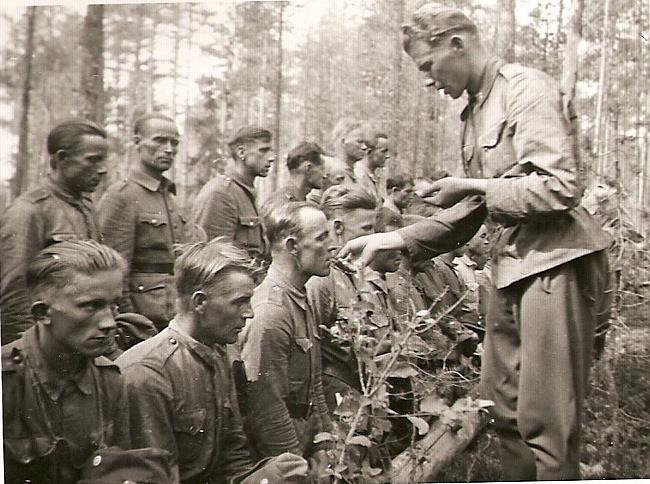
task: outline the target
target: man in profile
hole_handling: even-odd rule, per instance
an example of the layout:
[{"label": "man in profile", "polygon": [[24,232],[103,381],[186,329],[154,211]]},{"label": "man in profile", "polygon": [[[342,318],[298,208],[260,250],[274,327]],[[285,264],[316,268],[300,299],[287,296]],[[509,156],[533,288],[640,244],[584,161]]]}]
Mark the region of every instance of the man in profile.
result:
[{"label": "man in profile", "polygon": [[269,482],[298,482],[307,475],[307,463],[297,455],[282,454],[270,461],[253,465],[242,426],[227,346],[235,342],[247,319],[253,316],[250,302],[254,286],[251,270],[251,262],[244,251],[223,240],[213,240],[186,246],[175,264],[175,278],[178,297],[177,314],[169,326],[157,335],[131,348],[116,360],[126,379],[130,413],[130,434],[134,447],[152,447],[167,450],[171,455],[170,462],[176,483],[259,483],[264,478]]},{"label": "man in profile", "polygon": [[266,177],[276,157],[271,146],[272,135],[269,130],[255,126],[247,126],[239,129],[228,143],[233,162],[225,175],[218,175],[207,183],[200,191],[193,204],[191,214],[193,221],[205,231],[209,240],[219,237],[225,237],[246,251],[252,259],[261,262],[265,257],[268,250],[261,218],[258,212],[257,198],[254,183],[256,177]]}]

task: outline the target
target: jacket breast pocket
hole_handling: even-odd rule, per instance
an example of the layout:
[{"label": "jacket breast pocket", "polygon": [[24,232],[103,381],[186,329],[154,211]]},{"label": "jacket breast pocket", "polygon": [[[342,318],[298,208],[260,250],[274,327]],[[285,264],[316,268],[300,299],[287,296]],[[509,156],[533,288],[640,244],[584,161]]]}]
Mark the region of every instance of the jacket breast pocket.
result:
[{"label": "jacket breast pocket", "polygon": [[199,455],[204,445],[206,431],[205,427],[206,421],[206,408],[196,409],[178,412],[174,417],[173,424],[173,428],[176,438],[179,464],[191,464]]},{"label": "jacket breast pocket", "polygon": [[515,165],[517,161],[513,146],[514,126],[509,126],[506,119],[503,119],[496,124],[490,125],[478,139],[483,171],[483,176],[487,178],[498,178]]},{"label": "jacket breast pocket", "polygon": [[141,213],[138,217],[136,232],[136,247],[144,249],[170,249],[169,245],[170,233],[168,222],[165,217],[158,213]]},{"label": "jacket breast pocket", "polygon": [[239,219],[236,237],[236,241],[247,247],[261,247],[261,240],[262,236],[261,227],[261,218],[258,216],[246,216],[248,217],[241,216]]}]

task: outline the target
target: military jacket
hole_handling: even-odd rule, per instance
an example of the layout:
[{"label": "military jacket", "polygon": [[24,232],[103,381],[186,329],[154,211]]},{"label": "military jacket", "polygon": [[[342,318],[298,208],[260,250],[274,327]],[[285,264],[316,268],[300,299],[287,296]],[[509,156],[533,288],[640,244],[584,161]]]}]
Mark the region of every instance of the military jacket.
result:
[{"label": "military jacket", "polygon": [[3,345],[18,339],[25,330],[33,324],[30,310],[31,302],[27,293],[25,278],[28,265],[38,252],[53,243],[75,239],[91,239],[100,240],[91,199],[86,196],[78,198],[57,185],[49,178],[40,186],[28,191],[16,199],[0,218],[0,315],[2,332],[1,337]]},{"label": "military jacket", "polygon": [[176,194],[175,185],[166,178],[157,179],[137,169],[129,177],[110,186],[99,202],[98,210],[100,227],[105,243],[120,252],[127,261],[129,269],[124,282],[122,299],[120,303],[120,312],[136,312],[152,320],[158,329],[162,329],[174,315],[176,293],[173,279],[174,245],[187,242],[192,238],[187,221],[171,195]]},{"label": "military jacket", "polygon": [[134,448],[153,447],[168,450],[171,454],[171,465],[177,479],[184,483],[227,483],[253,468],[241,423],[233,380],[226,349],[222,347],[209,347],[197,341],[178,328],[172,321],[161,333],[131,348],[116,360],[126,378],[131,417],[131,436]]},{"label": "military jacket", "polygon": [[252,258],[258,258],[265,254],[267,249],[262,221],[257,210],[255,189],[241,181],[235,174],[217,176],[208,182],[200,191],[193,204],[191,213],[192,221],[202,228],[206,233],[209,240],[219,237],[226,237],[247,251]]},{"label": "military jacket", "polygon": [[493,257],[494,263],[493,279],[496,287],[503,288],[532,275],[542,272],[582,256],[608,247],[610,243],[608,236],[580,204],[582,189],[579,182],[573,129],[570,119],[564,113],[562,95],[556,82],[543,72],[515,64],[507,64],[495,57],[489,60],[483,74],[481,88],[463,112],[462,160],[465,172],[470,177],[487,179],[486,197],[473,197],[431,218],[399,230],[413,256],[424,249],[434,252],[443,239],[453,237],[468,228],[466,222],[480,214],[479,201],[490,216],[489,222],[499,226]]},{"label": "military jacket", "polygon": [[41,483],[74,484],[79,479],[81,467],[99,447],[116,445],[126,449],[130,449],[128,404],[124,381],[117,366],[104,357],[99,357],[87,363],[79,372],[68,380],[64,380],[49,368],[38,342],[38,325],[26,330],[22,338],[2,347],[3,428],[5,480],[7,484],[24,483],[27,478],[34,484]]},{"label": "military jacket", "polygon": [[[242,357],[248,381],[247,397],[253,442],[262,457],[278,455],[284,452],[291,452],[298,455],[308,455],[313,445],[313,438],[320,432],[330,430],[331,425],[322,388],[320,343],[317,333],[316,322],[304,291],[292,285],[283,274],[272,265],[265,279],[255,290],[252,302],[255,317],[249,321],[242,335]],[[301,420],[309,420],[309,426],[302,425]]]}]

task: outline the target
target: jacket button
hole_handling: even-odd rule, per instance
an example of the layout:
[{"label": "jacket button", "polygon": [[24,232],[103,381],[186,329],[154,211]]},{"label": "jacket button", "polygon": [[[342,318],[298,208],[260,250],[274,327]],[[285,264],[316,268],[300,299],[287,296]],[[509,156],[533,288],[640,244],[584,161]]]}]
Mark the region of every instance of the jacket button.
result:
[{"label": "jacket button", "polygon": [[269,480],[266,478],[264,478],[260,480],[260,484],[269,484]]},{"label": "jacket button", "polygon": [[139,285],[138,288],[139,291],[143,291],[144,290],[144,286],[143,285]]},{"label": "jacket button", "polygon": [[93,466],[96,467],[100,465],[102,461],[102,457],[99,455],[98,455],[94,457],[92,463]]},{"label": "jacket button", "polygon": [[170,338],[169,341],[172,345],[176,345],[177,344],[177,340],[174,338]]}]

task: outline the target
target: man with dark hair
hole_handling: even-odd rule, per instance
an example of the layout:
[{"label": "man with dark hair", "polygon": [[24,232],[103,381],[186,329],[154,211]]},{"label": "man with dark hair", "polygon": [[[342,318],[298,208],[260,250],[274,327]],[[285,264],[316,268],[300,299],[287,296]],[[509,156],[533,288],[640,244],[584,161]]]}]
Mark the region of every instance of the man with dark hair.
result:
[{"label": "man with dark hair", "polygon": [[312,475],[323,474],[327,464],[327,454],[317,434],[331,431],[331,424],[324,398],[321,379],[321,355],[317,321],[307,300],[305,284],[313,276],[326,276],[330,273],[329,263],[332,247],[326,218],[322,211],[308,202],[289,202],[271,210],[265,217],[273,260],[265,278],[255,290],[252,302],[255,317],[248,322],[242,337],[242,358],[247,378],[247,404],[251,440],[260,456],[265,457],[287,452],[302,455],[312,461]]},{"label": "man with dark hair", "polygon": [[138,155],[138,162],[128,177],[110,186],[99,202],[99,224],[105,243],[119,251],[127,261],[128,267],[123,286],[123,295],[119,306],[120,312],[136,312],[150,319],[159,331],[166,326],[174,313],[175,293],[173,279],[174,245],[185,242],[191,237],[186,219],[172,196],[176,194],[176,185],[163,175],[171,167],[178,149],[179,135],[175,122],[170,118],[159,113],[151,113],[136,120],[134,126],[134,141]]},{"label": "man with dark hair", "polygon": [[271,206],[288,202],[289,201],[302,201],[306,200],[307,194],[313,189],[319,190],[323,188],[324,178],[324,167],[322,155],[326,154],[318,144],[312,142],[302,141],[287,154],[286,162],[290,179],[286,184],[268,197],[262,206]]},{"label": "man with dark hair", "polygon": [[0,218],[0,300],[1,336],[2,344],[7,344],[17,339],[32,324],[29,299],[25,283],[25,277],[28,265],[40,250],[52,244],[66,240],[100,239],[95,219],[93,205],[89,194],[95,190],[106,173],[106,159],[108,151],[107,135],[103,128],[88,120],[73,119],[62,123],[51,130],[47,138],[47,149],[50,156],[51,172],[41,184],[19,196]]},{"label": "man with dark hair", "polygon": [[256,467],[252,463],[242,426],[227,346],[235,342],[247,319],[253,316],[250,302],[254,286],[250,270],[251,264],[246,252],[221,239],[185,246],[175,265],[175,277],[178,296],[177,313],[173,321],[157,335],[131,348],[117,360],[126,380],[130,410],[131,438],[135,447],[151,447],[165,449],[171,453],[171,463],[175,483],[227,483],[292,482],[306,475],[307,463],[296,455],[284,454],[271,461]]},{"label": "man with dark hair", "polygon": [[414,188],[413,177],[405,173],[400,173],[386,179],[386,197],[383,206],[399,214],[402,214],[413,198],[414,192]]},{"label": "man with dark hair", "polygon": [[[336,245],[340,245],[359,236],[374,233],[378,201],[369,193],[358,186],[344,184],[331,187],[323,193],[321,208],[327,217],[331,235]],[[308,301],[315,314],[316,321],[329,328],[334,327],[338,319],[342,318],[341,309],[351,307],[357,300],[358,288],[353,277],[342,268],[333,266],[328,276],[312,277],[307,284]],[[331,412],[336,408],[336,393],[343,394],[349,387],[359,388],[356,359],[351,349],[334,342],[328,333],[324,333],[322,341],[323,361],[323,380],[326,401]]]},{"label": "man with dark hair", "polygon": [[258,211],[254,181],[258,177],[266,177],[275,158],[271,145],[272,135],[269,130],[255,126],[246,126],[238,130],[228,144],[234,162],[225,175],[219,175],[212,179],[201,189],[192,206],[192,220],[206,232],[209,240],[223,236],[247,251],[251,258],[260,261],[264,258],[267,251],[263,226]]},{"label": "man with dark hair", "polygon": [[490,54],[480,39],[476,26],[461,10],[429,2],[412,15],[412,24],[403,28],[405,50],[428,79],[427,84],[457,99],[466,91],[469,103],[463,112],[462,161],[468,178],[447,177],[434,182],[424,195],[432,196],[432,202],[446,208],[431,218],[387,235],[356,240],[340,254],[361,253],[361,263],[368,262],[379,249],[407,249],[414,258],[425,252],[441,252],[446,240],[467,241],[468,230],[488,214],[490,223],[498,224],[498,237],[494,243],[493,278],[487,315],[482,374],[483,395],[496,403],[490,410],[500,439],[503,477],[507,480],[579,479],[582,410],[594,344],[594,329],[608,320],[608,277],[607,250],[611,240],[579,203],[582,196],[577,159],[577,142],[566,100],[554,80],[537,70],[506,62]]},{"label": "man with dark hair", "polygon": [[35,325],[29,328],[20,339],[2,347],[3,430],[5,482],[9,484],[29,482],[42,483],[75,484],[80,478],[80,469],[96,450],[110,445],[130,449],[128,410],[125,385],[117,367],[103,356],[112,343],[116,327],[113,311],[121,295],[121,286],[125,262],[115,250],[94,241],[65,241],[46,248],[32,259],[26,276],[27,286],[34,301],[31,311]]}]

